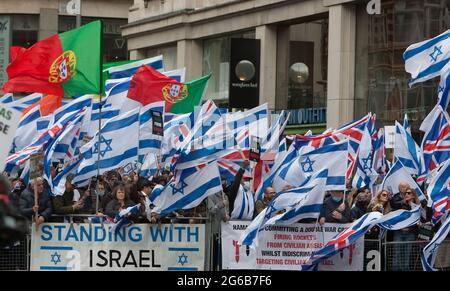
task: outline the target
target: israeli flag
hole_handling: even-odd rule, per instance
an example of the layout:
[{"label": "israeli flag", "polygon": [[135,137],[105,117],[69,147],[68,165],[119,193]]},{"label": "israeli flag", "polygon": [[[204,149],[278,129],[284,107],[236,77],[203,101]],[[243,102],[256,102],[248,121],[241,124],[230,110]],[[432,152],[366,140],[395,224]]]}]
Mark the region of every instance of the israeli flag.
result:
[{"label": "israeli flag", "polygon": [[300,155],[294,160],[280,171],[278,176],[274,180],[273,186],[279,193],[285,186],[297,187],[301,186],[310,177],[314,174],[326,169],[328,170],[328,182],[325,190],[346,190],[346,176],[349,144],[347,138],[341,141],[333,144],[323,146]]},{"label": "israeli flag", "polygon": [[412,210],[398,210],[394,211],[382,216],[378,222],[377,222],[379,226],[385,229],[390,230],[398,230],[409,227],[415,225],[420,221],[421,213],[421,209],[419,205],[413,205]]},{"label": "israeli flag", "polygon": [[449,234],[450,230],[450,215],[441,226],[433,238],[423,250],[423,255],[421,258],[424,271],[438,271],[434,267],[434,265],[439,247]]},{"label": "israeli flag", "polygon": [[68,162],[64,169],[53,179],[51,180],[51,176],[47,173],[46,175],[47,177],[47,181],[51,181],[51,191],[52,195],[56,196],[64,194],[66,181],[69,174],[74,174],[76,173],[81,162],[81,158],[77,157],[72,160]]},{"label": "israeli flag", "polygon": [[[134,162],[138,156],[139,132],[139,107],[124,114],[113,118],[106,122],[101,131],[96,134],[92,140],[80,149],[83,159],[78,169],[74,182],[83,185],[92,177],[97,175],[97,168],[99,168],[101,174],[108,171]],[[97,160],[100,155],[100,161]]]},{"label": "israeli flag", "polygon": [[11,107],[19,111],[22,111],[32,105],[33,105],[38,102],[43,98],[43,94],[39,93],[34,93],[9,103],[6,104],[8,105],[6,106]]},{"label": "israeli flag", "polygon": [[121,211],[117,215],[114,219],[115,224],[113,228],[115,234],[119,233],[119,231],[123,228],[128,226],[132,224],[132,222],[129,218],[129,216],[134,215],[138,215],[140,212],[140,208],[141,204],[137,204],[135,205],[127,208]]},{"label": "israeli flag", "polygon": [[405,168],[400,160],[397,160],[391,168],[388,173],[385,177],[382,184],[382,189],[390,192],[394,194],[398,193],[399,189],[399,184],[403,182],[407,183],[411,188],[415,189],[416,193],[420,201],[427,199],[419,186],[414,180]]},{"label": "israeli flag", "polygon": [[136,72],[142,65],[146,65],[150,66],[156,70],[161,71],[163,70],[163,55],[153,57],[135,61],[122,65],[116,66],[103,70],[103,72],[109,73],[109,79],[117,79],[121,78],[132,77]]},{"label": "israeli flag", "polygon": [[146,177],[155,176],[157,169],[158,163],[158,159],[155,153],[149,152],[144,158],[141,169],[140,168],[139,175],[142,177]]},{"label": "israeli flag", "polygon": [[352,183],[353,187],[358,188],[368,187],[370,190],[378,177],[378,174],[373,167],[373,162],[374,152],[372,148],[372,138],[369,132],[368,126],[367,125],[361,142],[358,157],[356,172]]},{"label": "israeli flag", "polygon": [[9,93],[6,94],[5,94],[1,97],[0,98],[0,103],[5,104],[10,103],[14,101],[13,94]]},{"label": "israeli flag", "polygon": [[438,104],[442,107],[444,111],[446,111],[449,103],[450,98],[449,94],[450,88],[450,63],[446,65],[442,71],[440,83],[438,89]]},{"label": "israeli flag", "polygon": [[230,216],[232,218],[230,219],[243,220],[252,220],[253,218],[254,209],[255,205],[255,201],[252,193],[246,189],[245,188],[244,186],[240,185],[234,204],[234,207],[232,212]]},{"label": "israeli flag", "polygon": [[[242,234],[239,240],[239,244],[257,247],[258,245],[258,233],[264,230],[264,226],[270,222],[270,224],[274,224],[280,221],[288,223],[295,222],[303,218],[317,218],[319,215],[325,193],[325,186],[328,176],[328,171],[325,170],[319,173],[304,186],[277,193],[275,197],[270,202],[268,206],[262,211],[259,214],[246,229]],[[279,214],[281,211],[287,211],[283,214]]]},{"label": "israeli flag", "polygon": [[16,130],[13,143],[13,151],[16,152],[21,150],[30,145],[33,141],[47,130],[51,121],[51,116],[41,116],[40,106],[38,105],[33,108],[24,115],[22,117]]},{"label": "israeli flag", "polygon": [[450,58],[450,30],[448,30],[437,37],[418,43],[414,44],[408,47],[404,53],[403,57],[405,61],[405,70],[411,74],[412,79],[410,82],[410,86],[417,83],[426,81],[435,77],[441,74],[441,70],[446,66]]},{"label": "israeli flag", "polygon": [[264,192],[266,188],[272,186],[274,180],[279,174],[279,173],[284,167],[290,165],[291,160],[295,160],[298,155],[297,151],[294,144],[291,144],[289,150],[283,155],[276,159],[274,164],[267,175],[263,177],[262,181],[256,190],[254,195],[256,200],[263,200]]},{"label": "israeli flag", "polygon": [[410,133],[401,125],[396,120],[396,127],[394,147],[394,161],[400,160],[405,168],[411,175],[415,175],[419,176],[425,172],[425,168],[423,154],[421,149],[416,143],[414,139]]},{"label": "israeli flag", "polygon": [[181,209],[190,209],[197,206],[206,198],[211,195],[218,193],[222,191],[222,187],[217,163],[211,163],[200,169],[188,169],[184,171],[188,172],[193,171],[190,175],[185,175],[182,170],[179,174],[181,177],[179,183],[176,183],[174,178],[168,183],[164,189],[153,201],[155,206],[151,211],[159,214],[163,216],[167,215],[174,211]]}]

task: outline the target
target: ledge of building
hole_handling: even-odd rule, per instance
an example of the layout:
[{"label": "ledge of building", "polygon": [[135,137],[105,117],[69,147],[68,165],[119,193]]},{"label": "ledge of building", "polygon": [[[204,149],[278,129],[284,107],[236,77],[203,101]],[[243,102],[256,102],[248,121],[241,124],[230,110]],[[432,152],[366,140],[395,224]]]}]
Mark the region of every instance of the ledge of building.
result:
[{"label": "ledge of building", "polygon": [[328,7],[337,5],[346,4],[352,3],[361,2],[361,0],[358,1],[354,0],[323,0],[323,6]]}]

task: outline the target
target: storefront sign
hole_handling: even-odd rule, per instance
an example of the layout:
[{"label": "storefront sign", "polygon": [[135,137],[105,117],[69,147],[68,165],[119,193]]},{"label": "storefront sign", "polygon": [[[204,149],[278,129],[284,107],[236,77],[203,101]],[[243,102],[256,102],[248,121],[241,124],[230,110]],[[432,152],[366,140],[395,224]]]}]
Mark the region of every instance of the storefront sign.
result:
[{"label": "storefront sign", "polygon": [[[259,246],[257,250],[244,246],[239,246],[237,242],[243,232],[250,223],[242,221],[231,221],[227,223],[222,223],[222,256],[223,269],[254,269],[277,270],[300,270],[300,266],[311,256],[312,252],[321,248],[338,233],[346,229],[351,224],[326,224],[322,227],[315,224],[295,224],[287,226],[279,225],[269,226],[263,231],[259,232]],[[338,254],[329,259],[324,260],[318,270],[363,271],[363,264],[364,242],[362,237],[354,244],[343,250]]]},{"label": "storefront sign", "polygon": [[[291,110],[285,110],[286,112],[290,112],[290,117],[287,125],[315,124],[317,124],[326,123],[326,116],[327,112],[325,107],[321,108],[307,108]],[[279,113],[282,111],[276,111],[273,113]]]},{"label": "storefront sign", "polygon": [[31,253],[31,270],[80,270],[84,271],[99,270],[156,270],[203,271],[205,262],[205,226],[200,224],[170,224],[166,225],[136,224],[120,229],[116,235],[113,224],[68,224],[56,223],[40,225],[37,231],[32,226]]}]

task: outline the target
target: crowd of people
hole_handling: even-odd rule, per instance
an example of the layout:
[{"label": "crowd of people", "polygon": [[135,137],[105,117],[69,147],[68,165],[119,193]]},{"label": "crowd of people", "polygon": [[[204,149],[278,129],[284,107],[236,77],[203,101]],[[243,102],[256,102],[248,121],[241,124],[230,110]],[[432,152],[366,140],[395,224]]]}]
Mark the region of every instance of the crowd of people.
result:
[{"label": "crowd of people", "polygon": [[[178,210],[165,217],[161,217],[154,213],[148,214],[145,204],[147,199],[151,199],[152,195],[162,190],[172,177],[172,173],[166,169],[157,172],[154,177],[141,177],[135,172],[120,175],[120,169],[110,171],[99,177],[94,177],[86,187],[76,188],[73,182],[74,175],[68,175],[66,181],[64,195],[55,196],[51,195],[48,183],[42,178],[32,179],[28,185],[20,178],[3,176],[2,183],[7,185],[0,187],[7,194],[11,206],[16,209],[22,216],[39,225],[45,222],[63,222],[65,216],[72,216],[74,222],[86,222],[92,217],[102,218],[106,222],[113,222],[120,211],[137,204],[141,204],[139,215],[132,215],[129,219],[136,223],[163,223],[167,222],[188,223],[202,223],[209,213],[212,223],[230,220],[237,194],[240,186],[248,187],[243,179],[243,175],[250,163],[246,159],[231,184],[222,176],[223,191],[209,197],[198,206],[192,209],[184,210]],[[298,222],[318,223],[322,225],[326,223],[350,223],[358,219],[366,213],[375,211],[385,214],[400,209],[411,210],[414,203],[422,208],[422,218],[419,225],[396,231],[389,232],[388,239],[396,242],[417,240],[418,231],[420,224],[427,224],[431,219],[431,210],[427,205],[427,200],[420,202],[414,188],[405,183],[401,183],[396,194],[383,189],[374,195],[367,189],[351,189],[349,184],[349,191],[330,191],[326,194],[318,221],[309,219]],[[406,245],[394,250],[394,270],[403,270],[408,269],[411,246]],[[253,219],[270,204],[276,192],[271,186],[264,190],[264,198],[255,202]],[[378,238],[380,230],[375,227],[365,236],[371,238]],[[218,241],[221,234],[216,234]],[[34,202],[37,193],[37,203]],[[150,208],[155,206],[150,203]]]}]

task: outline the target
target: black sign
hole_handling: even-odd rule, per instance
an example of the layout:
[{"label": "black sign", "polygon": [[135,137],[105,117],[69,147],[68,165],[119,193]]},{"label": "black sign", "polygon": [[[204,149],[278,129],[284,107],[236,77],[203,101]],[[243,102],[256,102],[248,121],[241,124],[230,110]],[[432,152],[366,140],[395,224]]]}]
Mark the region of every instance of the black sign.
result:
[{"label": "black sign", "polygon": [[157,111],[153,110],[150,110],[152,117],[152,133],[156,135],[163,136],[163,126],[164,128],[163,121],[163,117],[162,112]]},{"label": "black sign", "polygon": [[261,147],[261,140],[259,137],[253,136],[251,138],[251,146],[249,156],[249,160],[251,161],[258,162],[260,161]]},{"label": "black sign", "polygon": [[230,72],[229,95],[229,106],[232,108],[245,108],[250,109],[259,105],[260,75],[260,40],[256,39],[248,39],[232,38],[231,41]]}]

